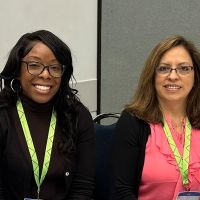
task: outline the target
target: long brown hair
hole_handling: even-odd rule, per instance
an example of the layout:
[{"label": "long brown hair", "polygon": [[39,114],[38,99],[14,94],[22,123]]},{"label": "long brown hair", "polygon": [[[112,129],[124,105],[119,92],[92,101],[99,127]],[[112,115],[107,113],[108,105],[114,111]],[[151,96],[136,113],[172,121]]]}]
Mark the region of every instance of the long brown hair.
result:
[{"label": "long brown hair", "polygon": [[159,106],[155,88],[155,69],[159,64],[162,57],[167,51],[174,47],[179,46],[183,46],[187,50],[191,57],[193,62],[194,70],[194,85],[188,96],[186,111],[187,116],[193,128],[197,128],[200,129],[200,52],[191,41],[186,40],[183,36],[177,35],[163,40],[157,44],[150,54],[147,59],[139,80],[138,86],[136,90],[135,94],[130,103],[125,106],[125,110],[132,113],[137,117],[148,122],[155,123],[161,123],[163,120],[163,116]]}]

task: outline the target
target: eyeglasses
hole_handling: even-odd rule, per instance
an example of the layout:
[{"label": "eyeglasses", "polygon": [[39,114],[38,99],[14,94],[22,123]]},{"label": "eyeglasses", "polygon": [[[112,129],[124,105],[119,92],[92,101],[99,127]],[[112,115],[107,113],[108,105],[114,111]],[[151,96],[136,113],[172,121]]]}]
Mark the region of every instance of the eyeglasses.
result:
[{"label": "eyeglasses", "polygon": [[186,75],[190,73],[191,73],[191,72],[194,68],[193,66],[181,65],[175,68],[171,68],[170,66],[164,66],[160,65],[162,66],[158,66],[156,69],[157,74],[164,75],[168,75],[173,71],[171,70],[175,70],[177,74],[182,75]]},{"label": "eyeglasses", "polygon": [[66,65],[61,65],[57,63],[58,64],[53,64],[46,66],[43,64],[39,62],[35,61],[26,61],[22,60],[21,62],[25,63],[27,66],[27,71],[32,75],[37,76],[41,74],[45,69],[47,69],[49,73],[52,77],[58,78],[62,76],[65,70]]}]

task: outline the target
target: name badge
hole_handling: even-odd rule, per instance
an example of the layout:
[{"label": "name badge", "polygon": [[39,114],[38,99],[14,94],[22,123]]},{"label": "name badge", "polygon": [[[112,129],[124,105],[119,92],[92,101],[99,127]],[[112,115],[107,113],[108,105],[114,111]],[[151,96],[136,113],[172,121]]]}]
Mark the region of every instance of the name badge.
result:
[{"label": "name badge", "polygon": [[200,192],[194,191],[183,191],[185,192],[180,192],[177,197],[177,200],[200,200]]},{"label": "name badge", "polygon": [[24,200],[43,200],[41,199],[36,199],[28,198],[24,198]]}]

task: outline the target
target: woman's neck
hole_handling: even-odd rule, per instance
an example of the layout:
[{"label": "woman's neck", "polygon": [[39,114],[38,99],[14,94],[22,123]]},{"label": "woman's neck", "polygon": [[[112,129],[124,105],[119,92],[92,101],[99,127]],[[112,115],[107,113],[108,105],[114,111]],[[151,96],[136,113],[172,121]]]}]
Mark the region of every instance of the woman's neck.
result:
[{"label": "woman's neck", "polygon": [[170,102],[159,102],[161,110],[165,116],[165,114],[169,114],[172,117],[176,119],[177,118],[181,118],[185,117],[186,113],[186,102],[182,102],[178,101],[176,102],[172,101]]},{"label": "woman's neck", "polygon": [[34,101],[28,97],[22,94],[21,93],[20,98],[21,100],[24,108],[32,111],[37,112],[39,113],[52,111],[54,105],[54,101],[53,99],[46,103],[38,103]]},{"label": "woman's neck", "polygon": [[171,105],[167,104],[161,105],[160,104],[162,112],[164,117],[168,116],[170,117],[173,128],[177,130],[176,131],[180,132],[183,128],[183,123],[185,119],[186,115],[186,110],[185,106],[177,103],[175,104],[169,104]]}]

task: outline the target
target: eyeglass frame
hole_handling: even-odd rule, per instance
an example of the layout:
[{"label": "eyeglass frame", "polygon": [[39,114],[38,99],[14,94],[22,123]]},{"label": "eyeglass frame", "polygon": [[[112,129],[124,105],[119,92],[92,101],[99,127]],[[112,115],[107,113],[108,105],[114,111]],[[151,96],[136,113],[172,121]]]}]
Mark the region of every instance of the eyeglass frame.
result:
[{"label": "eyeglass frame", "polygon": [[[187,65],[183,66],[181,65],[175,68],[173,68],[169,66],[163,66],[161,65],[157,67],[156,68],[155,70],[158,75],[166,75],[166,76],[170,74],[171,74],[171,73],[174,69],[178,75],[184,75],[182,76],[189,74],[190,74],[191,71],[194,70],[194,66]],[[184,71],[187,73],[180,73],[179,69],[183,68],[181,67],[187,67],[191,69],[188,71]],[[160,71],[157,70],[161,67],[165,67],[169,69],[169,71],[167,72],[165,71],[164,73]]]},{"label": "eyeglass frame", "polygon": [[[28,73],[34,76],[38,76],[43,73],[43,72],[46,68],[48,72],[52,77],[57,78],[63,77],[62,76],[63,75],[66,68],[66,66],[64,65],[60,65],[62,70],[61,75],[61,76],[56,76],[56,77],[52,75],[49,69],[49,67],[53,66],[56,64],[44,65],[43,63],[36,61],[29,61],[21,60],[21,62],[26,64],[27,69]],[[29,68],[29,63],[33,62],[31,63],[37,63],[43,66],[43,67],[42,71],[38,74],[34,74],[30,73]]]}]

